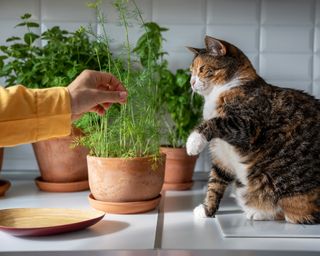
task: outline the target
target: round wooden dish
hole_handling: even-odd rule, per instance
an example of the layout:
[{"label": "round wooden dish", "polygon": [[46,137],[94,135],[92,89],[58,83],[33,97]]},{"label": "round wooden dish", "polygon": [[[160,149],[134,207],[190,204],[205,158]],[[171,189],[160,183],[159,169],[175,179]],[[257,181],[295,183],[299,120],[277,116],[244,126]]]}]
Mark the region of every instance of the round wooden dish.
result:
[{"label": "round wooden dish", "polygon": [[193,185],[193,181],[189,182],[181,183],[164,183],[163,188],[161,189],[166,190],[177,190],[179,191],[186,190],[190,189]]},{"label": "round wooden dish", "polygon": [[55,182],[49,182],[43,181],[41,177],[37,177],[35,180],[35,182],[38,188],[43,191],[50,192],[75,192],[87,190],[89,189],[89,184],[88,180],[72,182],[61,183]]},{"label": "round wooden dish", "polygon": [[7,190],[10,188],[11,184],[9,181],[5,180],[0,180],[0,197],[4,196]]},{"label": "round wooden dish", "polygon": [[100,211],[92,210],[65,209],[55,208],[14,208],[12,209],[8,209],[0,210],[0,230],[15,236],[43,236],[69,232],[86,228],[98,222],[104,217],[105,213]]},{"label": "round wooden dish", "polygon": [[99,201],[94,198],[92,194],[91,193],[88,197],[90,205],[94,208],[108,213],[123,214],[130,214],[147,212],[152,210],[156,208],[159,204],[161,199],[161,195],[159,194],[156,198],[149,200],[144,201],[128,202],[107,202]]}]

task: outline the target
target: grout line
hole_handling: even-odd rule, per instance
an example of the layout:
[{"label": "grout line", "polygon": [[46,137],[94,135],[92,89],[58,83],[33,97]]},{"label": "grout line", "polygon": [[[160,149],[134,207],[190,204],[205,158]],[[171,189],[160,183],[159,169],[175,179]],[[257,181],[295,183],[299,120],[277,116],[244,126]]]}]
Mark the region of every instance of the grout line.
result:
[{"label": "grout line", "polygon": [[258,3],[258,54],[257,67],[257,72],[260,76],[261,69],[260,71],[261,65],[261,58],[262,46],[262,42],[261,38],[262,36],[261,31],[262,17],[261,12],[262,14],[262,0],[259,0]]},{"label": "grout line", "polygon": [[151,18],[150,16],[150,21],[155,21],[153,20],[154,14],[153,13],[154,5],[154,1],[151,1],[151,7],[150,14]]},{"label": "grout line", "polygon": [[154,248],[153,248],[154,250],[161,249],[162,247],[162,240],[164,224],[164,204],[166,193],[166,191],[163,191],[161,192],[162,196],[158,209],[158,215],[155,234]]},{"label": "grout line", "polygon": [[151,21],[155,22],[154,19],[154,1],[156,0],[152,0],[151,7]]},{"label": "grout line", "polygon": [[98,19],[98,14],[96,8],[95,11],[95,28],[96,32],[95,30],[96,35],[98,35],[98,22],[99,24]]},{"label": "grout line", "polygon": [[[42,16],[42,0],[39,0],[39,18],[40,30],[40,34],[44,33],[43,32]],[[40,47],[44,46],[43,45],[43,41],[41,38],[40,43]]]},{"label": "grout line", "polygon": [[208,6],[209,8],[208,4],[208,0],[205,0],[205,6],[204,4],[205,8],[205,35],[204,35],[205,37],[208,33]]},{"label": "grout line", "polygon": [[317,5],[320,3],[316,3],[319,1],[314,0],[313,3],[313,30],[312,37],[313,35],[312,46],[312,66],[311,71],[312,89],[312,93],[314,96],[316,92],[315,87],[315,76],[314,71],[315,67],[315,62],[316,46],[315,42],[316,38],[316,11]]}]

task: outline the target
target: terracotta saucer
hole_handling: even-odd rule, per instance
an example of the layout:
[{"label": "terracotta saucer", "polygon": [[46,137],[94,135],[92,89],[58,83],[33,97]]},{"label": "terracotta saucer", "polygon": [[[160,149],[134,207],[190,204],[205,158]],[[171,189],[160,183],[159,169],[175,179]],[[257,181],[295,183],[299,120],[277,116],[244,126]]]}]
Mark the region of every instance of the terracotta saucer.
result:
[{"label": "terracotta saucer", "polygon": [[7,190],[10,188],[11,184],[9,181],[5,180],[0,180],[0,197],[4,196]]},{"label": "terracotta saucer", "polygon": [[127,202],[107,202],[101,201],[94,199],[93,195],[91,193],[88,197],[90,205],[95,209],[110,213],[121,214],[126,214],[141,213],[150,211],[156,208],[160,202],[161,197],[160,193],[156,198],[149,200],[145,201]]},{"label": "terracotta saucer", "polygon": [[35,182],[38,188],[43,191],[50,192],[75,192],[87,190],[89,189],[89,184],[88,180],[72,182],[61,183],[55,182],[51,182],[43,181],[41,177],[37,177],[35,180]]},{"label": "terracotta saucer", "polygon": [[174,190],[178,191],[182,190],[186,190],[190,189],[193,185],[193,181],[189,182],[181,183],[164,183],[163,187],[161,188],[164,190]]}]

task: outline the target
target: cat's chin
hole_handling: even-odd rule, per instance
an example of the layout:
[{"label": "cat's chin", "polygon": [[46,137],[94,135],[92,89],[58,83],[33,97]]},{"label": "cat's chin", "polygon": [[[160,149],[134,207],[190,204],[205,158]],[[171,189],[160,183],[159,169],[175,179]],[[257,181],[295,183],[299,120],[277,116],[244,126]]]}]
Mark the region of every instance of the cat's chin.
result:
[{"label": "cat's chin", "polygon": [[201,88],[199,89],[195,89],[194,92],[200,95],[205,97],[206,96],[210,94],[211,90],[211,88]]}]

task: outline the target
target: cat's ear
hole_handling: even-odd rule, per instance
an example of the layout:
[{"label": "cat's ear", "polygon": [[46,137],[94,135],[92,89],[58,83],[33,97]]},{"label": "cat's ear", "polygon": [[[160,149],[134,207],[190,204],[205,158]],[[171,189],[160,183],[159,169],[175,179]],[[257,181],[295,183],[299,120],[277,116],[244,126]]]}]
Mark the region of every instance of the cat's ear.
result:
[{"label": "cat's ear", "polygon": [[216,39],[212,37],[208,36],[205,37],[205,42],[206,48],[208,53],[214,56],[223,56],[225,55],[227,51],[226,47],[223,43]]},{"label": "cat's ear", "polygon": [[203,49],[191,47],[186,46],[186,48],[192,52],[196,55],[199,55],[203,50]]}]

